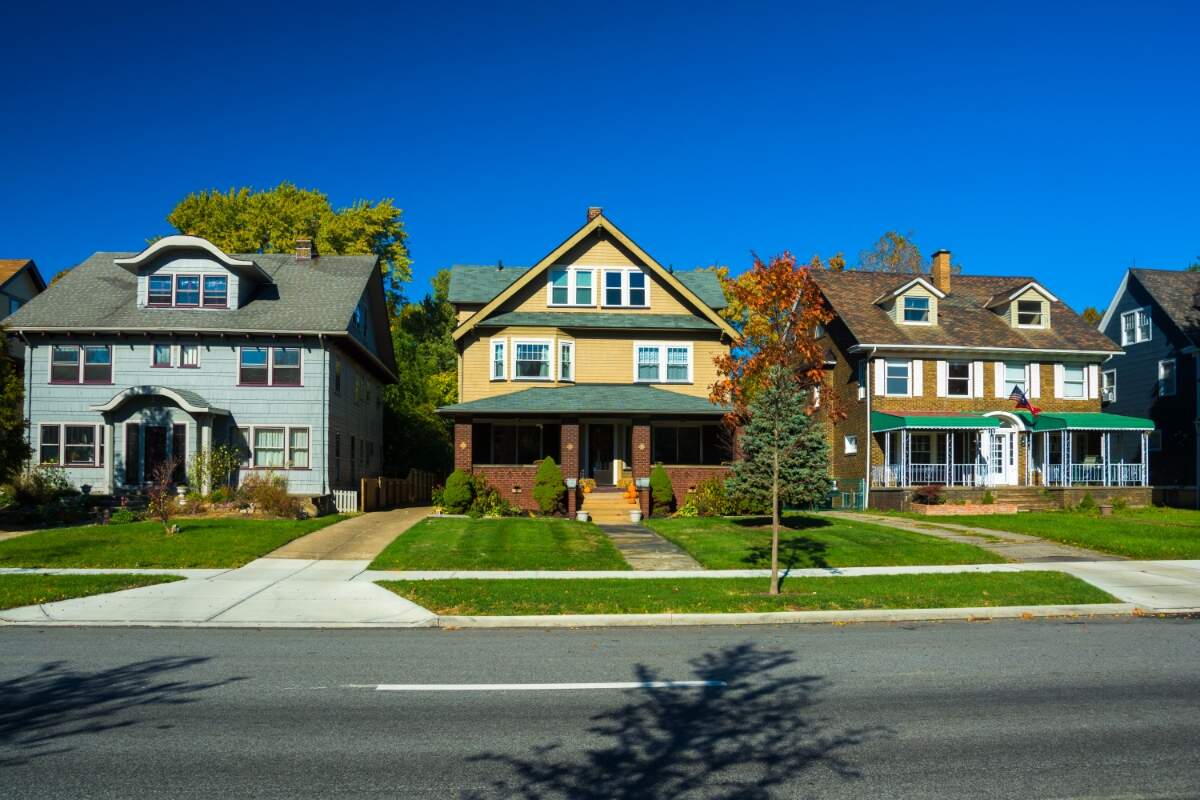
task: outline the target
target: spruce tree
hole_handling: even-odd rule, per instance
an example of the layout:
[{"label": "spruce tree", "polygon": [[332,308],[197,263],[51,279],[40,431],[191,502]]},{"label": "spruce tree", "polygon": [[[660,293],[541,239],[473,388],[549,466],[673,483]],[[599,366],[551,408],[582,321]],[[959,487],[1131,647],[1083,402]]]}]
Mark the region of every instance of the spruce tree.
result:
[{"label": "spruce tree", "polygon": [[8,356],[7,342],[4,332],[0,329],[0,482],[7,482],[15,476],[30,457],[31,451],[25,434],[23,382],[21,374],[16,370],[14,361]]}]

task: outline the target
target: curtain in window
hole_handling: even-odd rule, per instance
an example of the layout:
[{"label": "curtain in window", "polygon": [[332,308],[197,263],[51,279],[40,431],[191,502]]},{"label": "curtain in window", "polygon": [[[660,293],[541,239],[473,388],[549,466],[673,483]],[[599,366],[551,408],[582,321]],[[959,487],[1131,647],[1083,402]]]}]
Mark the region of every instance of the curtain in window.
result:
[{"label": "curtain in window", "polygon": [[199,345],[180,345],[180,356],[181,366],[186,367],[197,367],[199,360]]},{"label": "curtain in window", "polygon": [[656,347],[638,347],[637,353],[638,373],[638,379],[653,381],[659,380],[659,349]]},{"label": "curtain in window", "polygon": [[257,428],[254,432],[254,463],[256,467],[277,468],[283,467],[285,463],[285,446],[284,430],[280,428]]},{"label": "curtain in window", "polygon": [[309,433],[307,429],[301,428],[292,428],[290,431],[290,444],[291,466],[295,468],[307,468],[309,465]]}]

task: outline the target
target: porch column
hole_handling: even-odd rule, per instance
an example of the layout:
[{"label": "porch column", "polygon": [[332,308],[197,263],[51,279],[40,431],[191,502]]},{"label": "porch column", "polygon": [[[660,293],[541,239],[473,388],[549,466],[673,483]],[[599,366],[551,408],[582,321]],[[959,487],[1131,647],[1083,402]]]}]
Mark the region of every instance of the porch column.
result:
[{"label": "porch column", "polygon": [[[197,415],[197,440],[195,453],[211,454],[212,430],[212,415]],[[211,478],[206,469],[202,486],[198,488],[202,494],[206,495],[211,492]]]},{"label": "porch column", "polygon": [[1142,472],[1141,486],[1149,486],[1148,441],[1149,434],[1145,431],[1141,431],[1141,444],[1140,448],[1141,452]]},{"label": "porch column", "polygon": [[910,445],[909,432],[905,429],[900,430],[900,477],[899,481],[901,486],[907,487],[911,485],[909,459],[910,455],[909,446]]},{"label": "porch column", "polygon": [[890,467],[892,463],[891,444],[893,435],[893,431],[887,431],[884,435],[884,459],[882,473],[883,478],[881,482],[883,486],[889,486]]},{"label": "porch column", "polygon": [[1063,475],[1063,481],[1062,485],[1068,487],[1073,484],[1072,477],[1072,458],[1070,450],[1070,437],[1068,429],[1064,429],[1061,433],[1062,445]]},{"label": "porch column", "polygon": [[1110,432],[1102,432],[1101,437],[1101,458],[1103,474],[1103,484],[1106,488],[1111,485],[1109,469]]},{"label": "porch column", "polygon": [[454,463],[455,469],[460,469],[466,472],[470,472],[473,464],[472,443],[473,426],[471,420],[464,421],[456,420],[454,426]]},{"label": "porch column", "polygon": [[638,491],[643,517],[648,519],[650,515],[650,494],[648,483],[651,465],[651,445],[650,426],[647,420],[635,420],[632,427],[631,442],[633,452],[631,454],[633,479],[638,486]]},{"label": "porch column", "polygon": [[953,461],[952,456],[952,439],[953,435],[950,431],[945,434],[945,445],[946,485],[952,485],[952,465]]},{"label": "porch column", "polygon": [[1050,486],[1049,470],[1050,462],[1050,432],[1044,431],[1042,439],[1043,448],[1042,471],[1042,480],[1043,486]]},{"label": "porch column", "polygon": [[579,463],[579,424],[577,420],[563,420],[560,429],[560,453],[562,472],[568,483],[566,494],[566,508],[568,516],[573,518],[577,510],[578,480],[580,476]]},{"label": "porch column", "polygon": [[106,413],[103,436],[105,437],[104,445],[105,461],[104,467],[105,481],[108,495],[115,493],[114,444],[114,436],[115,426]]}]

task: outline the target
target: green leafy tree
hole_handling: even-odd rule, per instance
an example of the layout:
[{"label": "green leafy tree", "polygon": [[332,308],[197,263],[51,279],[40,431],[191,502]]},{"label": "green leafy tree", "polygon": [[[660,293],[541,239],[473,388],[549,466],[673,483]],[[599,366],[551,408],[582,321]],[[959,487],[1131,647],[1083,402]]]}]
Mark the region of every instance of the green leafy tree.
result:
[{"label": "green leafy tree", "polygon": [[1097,325],[1102,318],[1101,313],[1094,306],[1088,306],[1080,313],[1084,321],[1091,325]]},{"label": "green leafy tree", "polygon": [[561,510],[565,496],[565,484],[562,471],[553,458],[548,456],[540,462],[536,473],[533,491],[534,498],[543,514],[554,514]]},{"label": "green leafy tree", "polygon": [[411,262],[406,245],[407,234],[401,219],[401,211],[390,198],[378,201],[360,200],[345,208],[335,209],[324,193],[284,182],[273,188],[260,191],[250,187],[232,188],[226,193],[215,189],[191,193],[174,207],[166,219],[180,232],[204,237],[229,253],[282,253],[294,251],[296,239],[306,237],[312,238],[319,254],[341,255],[374,254],[381,258],[387,290],[394,306],[401,302],[400,285],[411,279]]},{"label": "green leafy tree", "polygon": [[1200,256],[1197,256],[1194,262],[1187,267],[1185,271],[1194,272],[1200,272]]},{"label": "green leafy tree", "polygon": [[0,482],[6,483],[19,473],[31,454],[25,433],[23,380],[8,352],[5,333],[0,329]]}]

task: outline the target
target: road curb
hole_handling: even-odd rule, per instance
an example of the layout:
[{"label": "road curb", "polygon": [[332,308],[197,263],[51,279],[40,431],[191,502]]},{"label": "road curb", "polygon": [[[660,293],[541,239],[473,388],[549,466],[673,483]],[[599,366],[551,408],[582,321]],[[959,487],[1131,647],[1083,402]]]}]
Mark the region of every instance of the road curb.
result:
[{"label": "road curb", "polygon": [[1001,619],[1030,619],[1065,617],[1134,616],[1138,609],[1133,603],[1103,604],[919,609],[883,609],[742,613],[648,614],[544,615],[512,616],[439,616],[436,621],[437,627],[458,629],[475,628],[548,628],[693,626],[840,623],[931,621],[983,621]]}]

